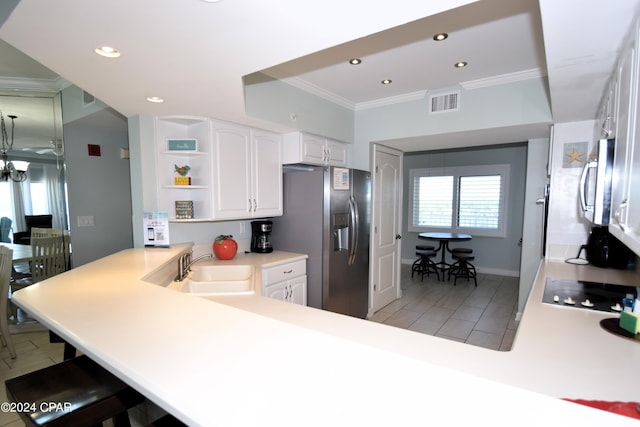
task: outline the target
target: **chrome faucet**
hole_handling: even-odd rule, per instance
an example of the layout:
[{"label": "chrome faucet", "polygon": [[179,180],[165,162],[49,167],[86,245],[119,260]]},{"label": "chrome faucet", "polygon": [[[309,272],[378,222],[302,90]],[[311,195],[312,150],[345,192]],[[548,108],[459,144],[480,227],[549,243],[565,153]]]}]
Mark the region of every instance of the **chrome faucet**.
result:
[{"label": "chrome faucet", "polygon": [[195,263],[203,259],[208,258],[213,258],[213,253],[204,255],[198,257],[193,260],[191,258],[193,253],[189,252],[181,255],[178,261],[178,274],[174,280],[174,281],[178,282],[184,280],[189,271],[191,266]]}]

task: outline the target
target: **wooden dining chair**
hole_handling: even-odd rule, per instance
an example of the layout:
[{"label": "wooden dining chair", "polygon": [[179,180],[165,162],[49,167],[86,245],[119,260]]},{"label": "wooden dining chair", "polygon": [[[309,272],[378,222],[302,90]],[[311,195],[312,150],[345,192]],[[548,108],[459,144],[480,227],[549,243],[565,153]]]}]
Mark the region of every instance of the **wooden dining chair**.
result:
[{"label": "wooden dining chair", "polygon": [[11,278],[12,266],[12,260],[13,250],[4,246],[0,246],[0,330],[2,337],[3,344],[7,346],[11,358],[16,358],[16,353],[14,345],[8,329],[8,297]]},{"label": "wooden dining chair", "polygon": [[70,255],[71,253],[70,238],[68,230],[57,229],[53,228],[43,228],[33,227],[31,230],[31,240],[46,237],[58,237],[62,236],[64,245],[65,255],[65,271],[70,269]]},{"label": "wooden dining chair", "polygon": [[66,270],[66,266],[64,244],[64,240],[63,236],[54,236],[52,237],[36,238],[31,241],[32,250],[32,283],[34,283],[47,279],[63,272]]}]

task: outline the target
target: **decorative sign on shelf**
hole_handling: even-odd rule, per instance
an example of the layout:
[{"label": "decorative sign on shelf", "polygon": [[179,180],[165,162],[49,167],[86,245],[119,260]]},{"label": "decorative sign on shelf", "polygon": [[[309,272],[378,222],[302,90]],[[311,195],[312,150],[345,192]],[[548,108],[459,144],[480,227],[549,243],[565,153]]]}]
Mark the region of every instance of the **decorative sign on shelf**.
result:
[{"label": "decorative sign on shelf", "polygon": [[189,138],[187,139],[167,139],[167,151],[197,151],[197,140]]},{"label": "decorative sign on shelf", "polygon": [[193,219],[194,217],[193,200],[175,200],[175,219]]},{"label": "decorative sign on shelf", "polygon": [[168,212],[145,212],[143,220],[144,234],[144,241],[145,247],[169,247],[169,231]]},{"label": "decorative sign on shelf", "polygon": [[188,172],[191,170],[190,166],[186,165],[180,167],[176,164],[174,164],[175,172],[181,176],[175,177],[174,178],[174,184],[177,185],[191,185],[191,178],[187,176]]}]

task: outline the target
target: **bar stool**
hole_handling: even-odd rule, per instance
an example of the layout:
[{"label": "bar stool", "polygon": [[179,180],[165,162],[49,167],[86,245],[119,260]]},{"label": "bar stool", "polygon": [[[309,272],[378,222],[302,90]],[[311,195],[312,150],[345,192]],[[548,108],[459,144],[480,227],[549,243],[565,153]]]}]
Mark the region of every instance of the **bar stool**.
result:
[{"label": "bar stool", "polygon": [[457,277],[465,277],[469,281],[472,277],[477,288],[476,272],[476,268],[470,263],[476,258],[472,255],[467,253],[453,253],[452,256],[456,261],[450,267],[448,277],[449,281],[452,275],[455,277],[454,282],[454,287],[457,283]]},{"label": "bar stool", "polygon": [[[431,247],[433,249],[417,249],[415,254],[419,257],[414,262],[412,266],[412,273],[411,277],[413,278],[415,272],[421,273],[421,281],[423,280],[425,273],[429,276],[431,272],[435,273],[438,280],[440,280],[439,272],[436,265],[431,258],[436,256],[437,252]],[[421,247],[427,247],[426,245]]]},{"label": "bar stool", "polygon": [[5,384],[8,398],[13,402],[32,404],[34,411],[19,412],[21,420],[28,426],[66,427],[70,426],[79,427],[99,425],[105,420],[113,418],[113,426],[130,426],[127,410],[145,401],[143,396],[86,356],[82,355],[39,370],[6,380]]},{"label": "bar stool", "polygon": [[461,254],[459,253],[468,254],[472,254],[473,252],[474,251],[470,248],[458,247],[456,248],[451,248],[450,250],[452,254]]},{"label": "bar stool", "polygon": [[435,246],[425,245],[416,245],[416,255],[419,257],[413,262],[412,267],[412,273],[411,277],[413,278],[413,276],[415,272],[420,272],[421,274],[422,268],[422,258],[421,254],[418,253],[418,251],[430,251],[435,250]]}]

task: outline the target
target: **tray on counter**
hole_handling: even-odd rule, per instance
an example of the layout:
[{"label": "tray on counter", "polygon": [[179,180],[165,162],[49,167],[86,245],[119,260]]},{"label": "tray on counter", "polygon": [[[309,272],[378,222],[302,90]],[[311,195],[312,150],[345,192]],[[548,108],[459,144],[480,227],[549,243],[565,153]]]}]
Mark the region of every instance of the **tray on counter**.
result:
[{"label": "tray on counter", "polygon": [[610,318],[602,319],[600,322],[601,327],[608,332],[621,337],[640,343],[640,334],[634,334],[624,329],[619,326],[619,316],[614,318]]}]

